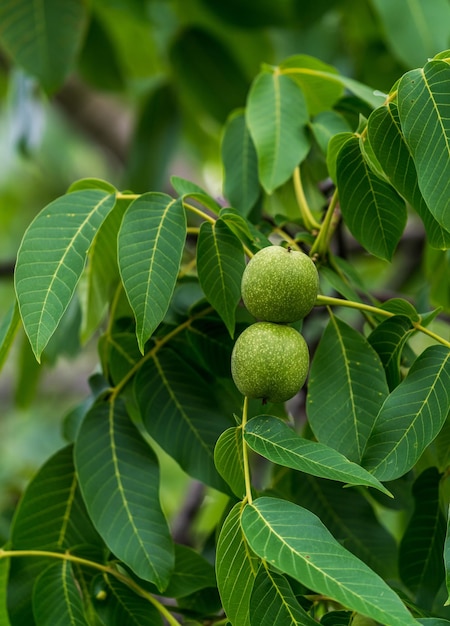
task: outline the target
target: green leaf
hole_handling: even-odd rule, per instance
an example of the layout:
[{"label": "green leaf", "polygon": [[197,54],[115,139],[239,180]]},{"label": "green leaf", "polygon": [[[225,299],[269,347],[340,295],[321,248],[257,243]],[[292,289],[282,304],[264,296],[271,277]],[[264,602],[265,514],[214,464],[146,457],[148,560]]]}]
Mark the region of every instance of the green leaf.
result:
[{"label": "green leaf", "polygon": [[157,608],[146,599],[136,594],[128,587],[109,575],[105,575],[97,578],[94,582],[94,588],[97,592],[95,597],[94,604],[97,613],[104,624],[116,624],[122,626],[162,626],[163,623],[162,618]]},{"label": "green leaf", "polygon": [[[2,558],[0,561],[0,623],[3,626],[11,626],[11,625],[8,613],[7,600],[7,591],[9,574],[10,564],[10,558]],[[4,550],[8,548],[8,546],[4,546]]]},{"label": "green leaf", "polygon": [[418,623],[423,625],[424,626],[448,626],[450,625],[450,621],[440,618],[421,618],[417,620]]},{"label": "green leaf", "polygon": [[367,440],[382,404],[388,394],[388,387],[380,359],[368,342],[363,336],[336,316],[332,315],[318,346],[311,365],[308,389],[307,408],[309,422],[315,435],[320,442],[334,448],[350,460],[359,463],[362,457]]},{"label": "green leaf", "polygon": [[85,506],[78,488],[78,483],[73,461],[73,446],[70,445],[55,453],[41,468],[27,487],[16,510],[11,529],[11,543],[13,549],[49,549],[64,550],[87,545],[103,547],[103,543],[90,522]]},{"label": "green leaf", "polygon": [[75,446],[75,461],[82,493],[92,521],[112,552],[129,566],[138,576],[155,584],[161,591],[167,586],[174,564],[173,546],[168,527],[159,502],[159,469],[156,455],[144,441],[128,416],[122,400],[112,399],[107,403],[97,404],[89,411],[80,428]]},{"label": "green leaf", "polygon": [[446,311],[450,311],[450,250],[435,250],[428,246],[425,252],[425,270],[430,290],[430,301],[433,306],[442,307]]},{"label": "green leaf", "polygon": [[320,477],[355,485],[371,486],[389,495],[389,491],[371,475],[358,465],[349,461],[346,457],[327,445],[302,438],[290,427],[280,419],[267,415],[261,415],[250,420],[246,425],[244,431],[244,439],[252,449],[274,463]]},{"label": "green leaf", "polygon": [[395,315],[394,317],[386,319],[374,329],[368,338],[369,343],[379,356],[385,370],[390,392],[401,382],[400,362],[404,345],[414,331],[414,329],[409,318],[403,315]]},{"label": "green leaf", "polygon": [[197,266],[199,282],[208,300],[222,318],[231,336],[234,335],[236,309],[241,297],[241,279],[245,266],[245,262],[242,244],[222,219],[218,219],[214,224],[205,221],[201,226],[197,245]]},{"label": "green leaf", "polygon": [[315,116],[310,126],[316,140],[324,155],[327,155],[328,147],[330,140],[336,135],[342,133],[351,133],[351,128],[344,116],[332,110],[326,110]]},{"label": "green leaf", "polygon": [[322,626],[349,626],[353,617],[353,613],[348,611],[330,611],[324,615],[320,622]]},{"label": "green leaf", "polygon": [[62,3],[57,0],[38,0],[30,5],[29,0],[11,0],[0,5],[0,41],[15,63],[22,66],[28,73],[36,77],[48,92],[55,91],[64,81],[73,66],[84,35],[87,19],[86,4],[84,0],[68,0]]},{"label": "green leaf", "polygon": [[442,558],[446,529],[445,519],[440,508],[439,491],[441,476],[436,468],[430,467],[420,474],[413,486],[413,494],[415,505],[414,511],[399,545],[399,571],[402,582],[414,593],[417,604],[423,608],[431,611],[434,599],[445,578],[444,565]]},{"label": "green leaf", "polygon": [[244,534],[251,548],[258,556],[303,584],[317,593],[322,593],[340,603],[345,607],[381,622],[387,626],[412,626],[416,623],[399,598],[384,581],[367,566],[337,542],[318,518],[311,512],[293,503],[275,498],[261,497],[246,505],[242,513],[241,522]]},{"label": "green leaf", "polygon": [[416,463],[425,449],[430,444],[440,431],[450,410],[450,350],[441,345],[435,345],[427,348],[415,361],[404,381],[400,383],[388,397],[381,408],[373,426],[362,461],[363,465],[381,481],[392,480],[401,476],[411,469]]},{"label": "green leaf", "polygon": [[115,203],[115,196],[95,188],[68,194],[55,200],[42,210],[31,223],[24,235],[18,253],[15,274],[15,287],[24,326],[38,362],[43,350],[56,329],[71,300],[83,270],[88,250],[98,230]]},{"label": "green leaf", "polygon": [[33,610],[37,626],[78,626],[89,626],[84,615],[82,602],[78,587],[74,579],[71,564],[66,561],[52,565],[43,571],[36,581],[33,593]]},{"label": "green leaf", "polygon": [[187,546],[175,544],[175,568],[168,585],[163,594],[168,597],[180,598],[191,594],[202,589],[213,587],[215,586],[215,573],[214,568],[203,556],[193,549]]},{"label": "green leaf", "polygon": [[450,231],[449,195],[450,191],[450,119],[447,114],[448,91],[447,86],[450,76],[450,64],[441,60],[434,60],[427,63],[423,68],[410,71],[401,78],[398,87],[398,107],[403,132],[412,154],[416,166],[420,190],[429,209],[435,218],[444,229]]},{"label": "green leaf", "polygon": [[289,179],[292,175],[294,170],[306,156],[309,150],[309,139],[306,132],[306,125],[308,121],[308,113],[305,99],[300,88],[288,77],[278,73],[271,73],[263,72],[258,75],[252,85],[248,96],[246,114],[246,121],[258,155],[258,164],[260,181],[267,193],[271,193]]},{"label": "green leaf", "polygon": [[339,192],[341,210],[346,224],[353,235],[369,252],[383,259],[390,260],[402,235],[406,222],[407,215],[404,201],[390,185],[373,173],[362,154],[358,138],[352,137],[346,141],[339,151],[337,162],[337,181]]},{"label": "green leaf", "polygon": [[267,567],[263,566],[259,571],[255,581],[250,601],[250,622],[259,626],[317,626],[317,622],[305,612],[298,602],[288,582],[285,577],[275,572],[270,571]]},{"label": "green leaf", "polygon": [[219,377],[230,377],[231,371],[231,356],[234,343],[222,320],[212,317],[203,317],[192,321],[187,330],[187,338],[191,347],[195,352],[196,358],[205,370],[214,374]]},{"label": "green leaf", "polygon": [[20,319],[21,321],[17,299],[15,301],[1,321],[0,326],[0,371],[1,371],[20,325]]},{"label": "green leaf", "polygon": [[239,213],[246,217],[254,206],[260,194],[260,189],[258,177],[257,154],[246,124],[245,113],[239,110],[231,115],[228,119],[223,132],[221,144],[221,151],[224,174],[223,191],[225,196],[233,207],[237,209]]},{"label": "green leaf", "polygon": [[117,189],[111,183],[102,179],[90,177],[77,180],[70,185],[66,193],[68,194],[77,191],[81,191],[91,189],[96,189],[108,192],[108,194],[117,194]]},{"label": "green leaf", "polygon": [[243,505],[240,501],[233,508],[228,515],[221,529],[217,544],[216,567],[217,582],[224,609],[227,617],[234,626],[250,626],[249,605],[253,587],[260,564],[260,560],[251,552],[241,527],[240,519]]},{"label": "green leaf", "polygon": [[450,9],[447,0],[435,0],[431,3],[427,0],[416,0],[413,4],[406,0],[399,0],[394,3],[389,0],[372,0],[373,4],[381,19],[388,45],[392,50],[397,59],[401,61],[406,68],[414,66],[422,66],[427,59],[447,47],[450,39]]},{"label": "green leaf", "polygon": [[401,128],[397,105],[391,102],[386,106],[380,107],[372,112],[368,120],[367,128],[368,140],[388,180],[403,198],[416,210],[424,225],[428,241],[433,247],[442,249],[450,247],[450,233],[443,229],[433,216],[428,207],[420,191],[418,181],[416,168],[409,148],[406,142]]},{"label": "green leaf", "polygon": [[186,218],[181,199],[175,200],[166,194],[149,192],[140,196],[130,205],[124,216],[118,238],[118,258],[120,271],[127,296],[136,318],[136,331],[139,347],[143,354],[146,342],[163,319],[168,309],[179,272],[186,234]]},{"label": "green leaf", "polygon": [[221,414],[210,385],[201,375],[172,350],[160,350],[142,366],[135,379],[135,393],[145,427],[148,432],[167,453],[174,458],[188,474],[217,489],[228,493],[228,488],[217,472],[214,463],[214,447],[219,436],[230,424],[227,418]]},{"label": "green leaf", "polygon": [[215,464],[219,473],[231,488],[234,494],[239,498],[243,498],[246,492],[244,476],[243,448],[242,429],[238,427],[232,427],[222,433],[217,442],[214,451],[214,456]]}]

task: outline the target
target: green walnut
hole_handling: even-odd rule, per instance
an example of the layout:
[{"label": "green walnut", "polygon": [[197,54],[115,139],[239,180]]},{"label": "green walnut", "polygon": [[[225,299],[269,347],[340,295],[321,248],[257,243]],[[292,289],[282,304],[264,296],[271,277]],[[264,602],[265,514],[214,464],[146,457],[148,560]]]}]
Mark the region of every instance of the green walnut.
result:
[{"label": "green walnut", "polygon": [[236,340],[231,357],[231,370],[233,379],[237,387],[242,394],[250,398],[259,398],[265,402],[284,402],[296,395],[305,382],[309,367],[309,352],[306,342],[301,334],[292,327],[269,322],[256,322],[244,330]]},{"label": "green walnut", "polygon": [[242,278],[241,290],[243,302],[250,313],[258,320],[282,323],[291,323],[304,318],[314,306],[318,292],[319,280],[317,269],[311,258],[302,252],[274,245],[262,249],[253,256],[245,268]]}]

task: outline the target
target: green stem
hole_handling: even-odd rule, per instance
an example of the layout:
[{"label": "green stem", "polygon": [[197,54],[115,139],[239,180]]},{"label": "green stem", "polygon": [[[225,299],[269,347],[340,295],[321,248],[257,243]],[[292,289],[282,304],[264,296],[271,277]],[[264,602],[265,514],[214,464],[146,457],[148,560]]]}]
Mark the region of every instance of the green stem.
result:
[{"label": "green stem", "polygon": [[317,222],[312,214],[305,196],[303,187],[301,179],[300,168],[301,167],[297,166],[294,171],[293,175],[293,179],[295,194],[302,218],[303,218],[305,226],[309,231],[319,230],[320,224]]},{"label": "green stem", "polygon": [[337,222],[334,218],[338,199],[338,192],[336,188],[335,190],[329,204],[318,235],[310,251],[310,256],[318,255],[320,257],[325,256],[328,251],[330,240],[335,228],[336,228]]},{"label": "green stem", "polygon": [[242,450],[243,454],[244,476],[246,492],[246,499],[249,504],[252,504],[251,477],[250,472],[248,454],[248,448],[244,438],[244,432],[245,426],[247,422],[248,416],[248,398],[249,397],[245,396],[243,405],[242,422],[242,442],[243,448]]},{"label": "green stem", "polygon": [[0,558],[30,557],[53,558],[72,562],[79,565],[83,565],[113,576],[145,599],[152,603],[165,618],[171,626],[180,626],[180,624],[171,614],[168,609],[151,594],[141,587],[132,579],[113,568],[90,560],[67,553],[62,553],[40,550],[8,550],[0,549]]}]

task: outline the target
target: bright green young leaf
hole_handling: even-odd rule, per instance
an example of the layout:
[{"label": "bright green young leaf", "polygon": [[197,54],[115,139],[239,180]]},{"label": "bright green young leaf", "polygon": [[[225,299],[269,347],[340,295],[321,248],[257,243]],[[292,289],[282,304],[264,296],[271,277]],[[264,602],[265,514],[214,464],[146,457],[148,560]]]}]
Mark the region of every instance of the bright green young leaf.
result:
[{"label": "bright green young leaf", "polygon": [[370,116],[367,123],[368,140],[389,181],[398,192],[417,212],[425,227],[429,244],[434,247],[444,249],[450,247],[450,233],[444,229],[436,220],[430,211],[420,191],[418,181],[416,168],[409,148],[406,142],[401,128],[397,105],[391,102],[388,106],[384,106],[374,110]]},{"label": "bright green young leaf", "polygon": [[16,299],[15,301],[7,313],[1,321],[0,326],[0,372],[6,359],[17,332],[20,325],[20,316],[19,309]]},{"label": "bright green young leaf", "polygon": [[24,326],[37,360],[53,334],[70,302],[85,265],[86,256],[92,242],[102,223],[115,204],[115,196],[101,190],[91,189],[72,193],[55,200],[42,210],[32,222],[25,233],[18,252],[15,274],[15,287]]},{"label": "bright green young leaf", "polygon": [[57,452],[44,464],[26,488],[14,517],[11,532],[12,549],[49,549],[64,550],[82,546],[96,546],[102,550],[103,543],[90,522],[85,506],[78,488],[73,459],[73,446],[69,445]]},{"label": "bright green young leaf", "polygon": [[407,68],[423,65],[427,59],[447,47],[450,39],[450,8],[447,0],[435,0],[431,2],[427,0],[416,0],[412,3],[408,0],[397,0],[393,2],[389,0],[371,0],[382,21],[388,44],[394,54],[403,64]]},{"label": "bright green young leaf", "polygon": [[219,219],[213,224],[205,222],[201,225],[197,246],[197,266],[199,281],[206,297],[222,318],[231,336],[234,335],[236,309],[241,297],[241,280],[245,265],[245,260],[242,245],[239,240],[229,228],[223,220]]},{"label": "bright green young leaf", "polygon": [[362,461],[363,465],[381,481],[392,480],[403,475],[414,466],[427,446],[432,442],[441,429],[450,410],[450,350],[442,345],[435,345],[429,347],[416,359],[407,376],[388,397],[381,408],[369,437]]},{"label": "bright green young leaf", "polygon": [[94,584],[94,588],[98,588],[98,591],[103,593],[97,593],[94,602],[95,609],[98,615],[102,620],[102,624],[108,624],[124,626],[162,626],[163,623],[161,615],[155,606],[146,599],[136,594],[128,587],[120,582],[112,576],[106,575],[102,577],[98,577]]},{"label": "bright green young leaf", "polygon": [[245,494],[244,468],[243,457],[243,450],[242,429],[238,427],[232,427],[222,433],[217,442],[214,451],[214,458],[217,469],[219,473],[224,479],[237,497],[242,499]]},{"label": "bright green young leaf", "polygon": [[441,510],[439,489],[441,476],[435,467],[429,467],[417,478],[413,486],[413,494],[415,505],[414,511],[399,545],[399,572],[402,581],[410,591],[414,593],[416,602],[422,607],[431,611],[434,599],[445,578],[444,565],[442,557],[446,531],[446,522]]},{"label": "bright green young leaf", "polygon": [[269,570],[266,565],[260,568],[256,578],[250,600],[250,622],[259,626],[317,626],[317,622],[307,614],[305,610],[301,607],[296,598],[291,587],[285,577],[275,572]]},{"label": "bright green young leaf", "polygon": [[217,472],[214,463],[214,446],[221,433],[230,426],[229,420],[220,412],[212,389],[207,381],[175,352],[171,350],[160,350],[143,365],[136,377],[135,384],[135,393],[145,427],[149,433],[166,452],[175,459],[188,474],[217,489],[228,493],[228,488]]},{"label": "bright green young leaf", "polygon": [[447,111],[448,103],[448,93],[447,86],[450,79],[450,64],[441,60],[431,60],[422,68],[410,71],[401,78],[398,87],[398,100],[399,114],[403,133],[411,151],[417,171],[420,190],[429,209],[440,225],[450,232],[450,118]]},{"label": "bright green young leaf", "polygon": [[233,207],[237,209],[241,215],[247,216],[255,204],[260,194],[260,189],[258,177],[258,167],[256,151],[246,124],[245,113],[240,110],[231,115],[228,119],[223,132],[221,146],[221,152],[224,172],[223,193]]},{"label": "bright green young leaf", "polygon": [[215,574],[214,567],[200,554],[194,549],[184,545],[175,544],[175,565],[174,570],[167,587],[164,592],[165,596],[178,598],[186,596],[202,589],[213,587],[215,586]]},{"label": "bright green young leaf", "polygon": [[88,626],[84,613],[82,601],[77,584],[74,578],[70,561],[62,561],[54,564],[43,571],[36,581],[33,593],[33,610],[37,626]]},{"label": "bright green young leaf", "polygon": [[195,183],[191,181],[175,175],[170,178],[171,185],[179,196],[201,195],[207,195],[205,190],[201,187]]},{"label": "bright green young leaf", "polygon": [[[9,573],[10,563],[10,558],[2,558],[0,561],[0,623],[3,626],[11,626],[8,613],[7,600],[7,590]],[[4,546],[5,550],[9,546]]]},{"label": "bright green young leaf", "polygon": [[88,413],[80,428],[75,446],[75,461],[83,497],[92,520],[98,531],[116,557],[124,561],[138,576],[155,584],[162,591],[168,583],[174,564],[173,546],[168,527],[159,502],[159,468],[156,455],[144,441],[128,416],[122,401],[116,399],[93,407]]},{"label": "bright green young leaf", "polygon": [[175,200],[166,194],[149,192],[140,196],[129,206],[123,218],[118,238],[118,258],[120,271],[125,289],[136,319],[136,333],[140,350],[143,354],[145,344],[166,314],[175,286],[181,262],[186,233],[186,217],[181,200]]},{"label": "bright green young leaf", "polygon": [[69,0],[62,2],[55,0],[37,0],[30,4],[27,0],[11,0],[0,4],[0,41],[15,63],[21,66],[30,74],[36,77],[47,91],[54,91],[61,85],[73,66],[83,38],[87,20],[87,9],[85,0]]},{"label": "bright green young leaf", "polygon": [[72,183],[67,190],[66,194],[72,193],[76,191],[81,191],[89,189],[96,189],[105,191],[111,194],[117,194],[117,189],[111,183],[102,179],[89,177],[80,179]]},{"label": "bright green young leaf", "polygon": [[239,502],[233,508],[228,515],[222,527],[217,544],[216,567],[217,582],[221,598],[226,615],[233,626],[250,626],[249,605],[254,584],[260,564],[260,560],[250,550],[242,530],[240,521],[243,504]]},{"label": "bright green young leaf", "polygon": [[390,260],[402,235],[406,222],[407,215],[404,201],[390,185],[373,173],[362,155],[358,138],[352,137],[344,143],[339,152],[337,162],[337,181],[339,192],[341,210],[346,224],[353,235],[369,252],[383,259]]},{"label": "bright green young leaf", "polygon": [[358,465],[350,461],[335,449],[321,443],[307,440],[298,435],[293,429],[280,419],[267,415],[261,415],[250,420],[245,426],[244,437],[248,445],[256,452],[274,463],[320,477],[355,485],[361,485],[373,487],[389,495],[389,491],[370,474]]},{"label": "bright green young leaf", "polygon": [[376,620],[387,626],[412,626],[416,623],[399,598],[385,582],[366,565],[342,546],[313,513],[291,502],[275,498],[261,497],[246,505],[242,513],[241,523],[244,535],[252,550],[261,558],[316,592],[324,594],[346,607]]},{"label": "bright green young leaf", "polygon": [[309,150],[309,139],[306,133],[306,125],[308,121],[308,113],[305,98],[299,86],[289,77],[276,72],[272,73],[263,72],[256,77],[251,87],[248,97],[246,113],[246,121],[258,155],[258,164],[260,181],[267,193],[271,193],[291,177],[295,168],[306,156]]},{"label": "bright green young leaf", "polygon": [[395,315],[394,317],[386,319],[375,328],[371,333],[368,338],[369,343],[379,356],[386,373],[386,377],[391,392],[401,381],[400,362],[404,345],[414,331],[414,329],[409,318],[403,315]]},{"label": "bright green young leaf", "polygon": [[388,394],[388,387],[380,359],[368,342],[362,335],[333,314],[320,341],[311,365],[308,391],[307,408],[310,425],[319,442],[334,448],[350,460],[358,463],[361,459],[374,422],[384,400]]}]

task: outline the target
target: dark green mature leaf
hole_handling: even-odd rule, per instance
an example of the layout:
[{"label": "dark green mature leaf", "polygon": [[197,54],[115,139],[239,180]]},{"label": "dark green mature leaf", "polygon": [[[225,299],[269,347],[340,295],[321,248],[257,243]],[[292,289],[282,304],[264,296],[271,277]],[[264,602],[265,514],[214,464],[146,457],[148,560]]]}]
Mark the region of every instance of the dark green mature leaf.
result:
[{"label": "dark green mature leaf", "polygon": [[64,2],[57,0],[38,0],[31,4],[26,0],[10,0],[0,5],[0,41],[14,61],[32,75],[36,77],[47,91],[54,91],[61,85],[73,66],[83,37],[87,21],[86,1],[82,0],[68,0]]},{"label": "dark green mature leaf", "polygon": [[440,618],[421,618],[417,620],[418,623],[423,625],[424,626],[448,626],[450,625],[450,621]]},{"label": "dark green mature leaf", "polygon": [[422,66],[427,59],[448,46],[450,35],[450,8],[447,0],[436,0],[432,2],[425,0],[416,0],[413,5],[407,0],[401,0],[394,2],[387,0],[371,0],[381,19],[387,39],[388,45],[392,50],[397,58],[408,68],[416,66]]},{"label": "dark green mature leaf", "polygon": [[201,226],[197,245],[197,266],[199,282],[208,300],[221,316],[231,336],[234,335],[236,309],[241,297],[241,280],[245,265],[245,259],[242,244],[222,219],[218,219],[214,224],[205,221]]},{"label": "dark green mature leaf", "polygon": [[33,610],[37,626],[78,626],[89,626],[84,614],[82,601],[78,587],[73,576],[72,567],[68,561],[63,561],[52,565],[43,571],[36,581],[33,593]]},{"label": "dark green mature leaf", "polygon": [[330,611],[323,616],[320,622],[322,626],[348,626],[351,624],[351,620],[353,616],[353,613],[349,611]]},{"label": "dark green mature leaf", "polygon": [[373,173],[362,154],[358,138],[352,137],[346,141],[339,151],[337,162],[337,181],[339,192],[341,210],[346,224],[353,235],[369,252],[383,259],[390,260],[400,239],[406,224],[407,214],[404,201],[390,185]]},{"label": "dark green mature leaf", "polygon": [[161,615],[155,606],[147,600],[133,592],[130,588],[121,583],[112,576],[106,575],[98,578],[95,584],[105,593],[97,594],[95,601],[95,608],[103,623],[124,626],[162,626],[163,623]]},{"label": "dark green mature leaf", "polygon": [[246,124],[245,113],[239,110],[229,117],[223,131],[221,147],[221,152],[224,171],[223,193],[233,207],[237,209],[241,215],[247,216],[255,204],[260,194],[260,189],[258,177],[258,168],[256,151]]},{"label": "dark green mature leaf", "polygon": [[400,362],[404,345],[414,331],[414,329],[409,318],[402,315],[395,315],[394,317],[386,319],[374,329],[368,338],[370,344],[378,354],[385,370],[386,376],[390,391],[391,391],[401,382]]},{"label": "dark green mature leaf", "polygon": [[450,350],[442,345],[435,345],[429,347],[417,358],[404,381],[390,394],[381,408],[375,422],[361,463],[381,481],[392,480],[401,476],[413,467],[425,449],[433,440],[441,429],[450,410]]},{"label": "dark green mature leaf", "polygon": [[[337,540],[372,569],[385,579],[397,577],[397,545],[392,536],[378,520],[371,505],[365,496],[359,489],[349,488],[344,490],[342,484],[303,473],[290,472],[278,467],[274,474],[273,492],[306,508],[317,515]],[[382,495],[382,502],[387,506],[398,504],[397,500]],[[400,501],[400,508],[405,508],[404,503]],[[374,491],[372,495],[377,496],[381,493]]]},{"label": "dark green mature leaf", "polygon": [[415,594],[416,601],[421,607],[430,610],[434,599],[445,577],[444,564],[442,557],[445,539],[446,523],[440,507],[439,496],[439,488],[441,476],[436,468],[430,467],[423,472],[416,480],[413,486],[413,495],[415,503],[414,511],[399,546],[399,571],[402,582]]},{"label": "dark green mature leaf", "polygon": [[15,287],[24,326],[37,360],[53,334],[70,302],[85,265],[86,256],[90,246],[100,226],[115,203],[115,196],[97,189],[73,192],[57,199],[44,208],[31,223],[24,235],[18,253],[15,274]]},{"label": "dark green mature leaf", "polygon": [[0,323],[0,372],[6,359],[17,332],[20,325],[20,314],[16,299],[15,301]]},{"label": "dark green mature leaf", "polygon": [[228,492],[228,488],[217,472],[214,463],[214,447],[219,436],[230,424],[227,418],[219,412],[212,388],[201,375],[172,350],[161,350],[143,365],[136,377],[135,384],[135,393],[145,427],[149,433],[165,451],[173,457],[188,474],[217,489]]},{"label": "dark green mature leaf", "polygon": [[361,334],[333,315],[320,341],[311,365],[307,404],[308,418],[313,431],[319,441],[337,450],[351,461],[360,462],[366,443],[381,405],[388,394],[388,387],[380,359],[368,342]]},{"label": "dark green mature leaf", "polygon": [[192,322],[187,330],[187,337],[190,345],[194,350],[197,358],[206,371],[211,372],[220,377],[229,377],[231,372],[230,360],[234,343],[222,320],[212,317],[204,317]]},{"label": "dark green mature leaf", "polygon": [[248,95],[246,114],[246,121],[255,146],[258,157],[258,165],[260,181],[265,190],[270,193],[287,181],[292,175],[295,168],[306,156],[309,150],[309,139],[306,133],[306,125],[308,121],[308,114],[306,102],[301,90],[292,79],[279,73],[271,73],[263,72],[256,77]]},{"label": "dark green mature leaf", "polygon": [[107,403],[94,405],[82,423],[75,446],[75,461],[82,493],[92,521],[112,552],[129,566],[138,576],[155,584],[162,591],[168,583],[174,564],[173,546],[168,527],[159,502],[159,469],[156,455],[144,441],[129,417],[121,400],[112,399]]},{"label": "dark green mature leaf", "polygon": [[448,248],[450,244],[450,233],[444,229],[435,219],[429,209],[420,191],[415,164],[401,128],[397,105],[391,102],[386,106],[375,109],[368,119],[367,129],[369,142],[388,180],[398,192],[418,213],[424,225],[430,245],[436,248]]},{"label": "dark green mature leaf", "polygon": [[10,558],[2,558],[0,561],[0,623],[3,626],[11,626],[8,613],[7,602],[7,590],[9,573],[10,563]]},{"label": "dark green mature leaf", "polygon": [[211,588],[215,586],[215,574],[214,567],[200,554],[192,548],[179,544],[175,544],[175,568],[168,585],[164,592],[164,596],[179,598],[192,594],[202,589]]},{"label": "dark green mature leaf", "polygon": [[217,442],[214,451],[214,458],[217,469],[219,473],[224,479],[238,498],[243,498],[246,490],[244,476],[243,447],[242,428],[238,427],[232,427],[222,433]]},{"label": "dark green mature leaf", "polygon": [[186,233],[186,218],[182,202],[162,193],[150,192],[138,197],[129,207],[124,216],[119,233],[118,242],[118,259],[120,271],[125,289],[136,319],[136,333],[140,350],[144,353],[144,345],[166,314],[172,297],[180,267]]},{"label": "dark green mature leaf", "polygon": [[318,593],[322,593],[348,608],[381,622],[387,626],[412,626],[416,623],[399,598],[385,582],[366,565],[337,542],[318,518],[311,512],[293,503],[275,498],[261,497],[246,505],[242,513],[241,521],[244,534],[252,550],[263,559]]},{"label": "dark green mature leaf", "polygon": [[409,146],[416,166],[420,190],[430,211],[441,226],[450,232],[450,157],[450,119],[447,112],[448,102],[448,92],[447,85],[450,78],[450,65],[442,60],[431,60],[422,68],[410,71],[401,78],[398,87],[398,104],[402,130]]},{"label": "dark green mature leaf", "polygon": [[216,569],[217,582],[224,609],[227,617],[234,626],[250,626],[249,605],[254,584],[261,561],[251,551],[242,530],[240,521],[243,505],[240,501],[233,508],[228,515],[222,527],[217,544]]},{"label": "dark green mature leaf", "polygon": [[250,602],[250,623],[260,626],[317,626],[317,622],[311,617],[306,612],[299,604],[288,582],[285,577],[277,573],[271,571],[265,566],[260,568],[254,584]]},{"label": "dark green mature leaf", "polygon": [[252,449],[272,462],[320,477],[355,485],[371,486],[389,495],[388,490],[372,476],[357,464],[351,462],[344,456],[333,448],[318,442],[310,441],[301,437],[290,427],[278,418],[267,415],[261,415],[250,420],[245,426],[244,435],[245,440]]}]

